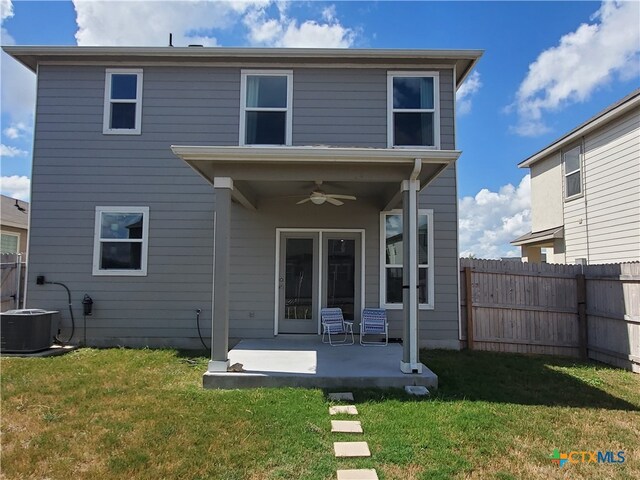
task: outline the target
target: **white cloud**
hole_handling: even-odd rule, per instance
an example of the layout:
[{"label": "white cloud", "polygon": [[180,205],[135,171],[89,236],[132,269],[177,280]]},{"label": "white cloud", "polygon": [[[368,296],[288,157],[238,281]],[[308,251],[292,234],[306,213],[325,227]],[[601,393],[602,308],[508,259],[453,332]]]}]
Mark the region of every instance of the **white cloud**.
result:
[{"label": "white cloud", "polygon": [[214,46],[218,44],[214,31],[231,27],[245,13],[251,9],[268,5],[270,0],[260,0],[225,2],[207,0],[191,1],[142,1],[136,0],[124,2],[73,0],[77,16],[78,31],[75,35],[78,45],[168,46],[169,33],[173,33],[173,45],[178,46],[186,46],[190,44],[201,44],[207,46]]},{"label": "white cloud", "polygon": [[13,12],[13,6],[11,0],[0,0],[0,20],[3,21],[8,18],[9,18],[13,17],[14,13]]},{"label": "white cloud", "polygon": [[[341,25],[337,18],[334,4],[322,10],[323,24],[311,19],[301,22],[287,15],[289,3],[284,1],[256,0],[237,2],[197,1],[136,1],[122,2],[74,0],[78,29],[76,35],[77,45],[121,45],[162,46],[167,45],[169,32],[173,33],[175,46],[185,46],[189,44],[217,45],[216,31],[229,28],[239,21],[247,28],[247,40],[254,45],[290,47],[347,47],[352,45],[355,35],[354,31]],[[274,4],[277,11],[272,19],[268,12]]]},{"label": "white cloud", "polygon": [[[21,122],[32,125],[33,120],[33,111],[35,103],[35,75],[3,51],[0,55],[0,100],[2,107],[2,113],[8,115],[12,122]],[[13,16],[13,8],[10,0],[1,0],[1,16],[2,22]],[[5,45],[12,45],[16,42],[3,26],[0,30],[0,44]]]},{"label": "white cloud", "polygon": [[30,179],[25,176],[19,176],[15,175],[13,176],[2,176],[0,179],[0,192],[4,195],[21,200],[29,201],[30,192]]},{"label": "white cloud", "polygon": [[270,18],[265,7],[251,9],[244,17],[243,22],[248,30],[248,37],[250,42],[257,45],[279,47],[302,47],[347,48],[353,45],[357,33],[352,29],[343,26],[336,17],[336,10],[334,5],[325,8],[322,13],[325,23],[320,23],[314,20],[308,20],[301,22],[287,15],[287,3],[278,3],[278,17]]},{"label": "white cloud", "polygon": [[28,125],[23,122],[18,122],[13,124],[9,127],[3,130],[3,134],[8,138],[14,140],[23,137],[32,133],[32,128]]},{"label": "white cloud", "polygon": [[610,82],[616,77],[625,80],[637,77],[640,73],[640,30],[638,22],[640,18],[640,3],[636,1],[604,1],[600,8],[591,18],[592,23],[580,25],[575,31],[565,35],[561,38],[558,45],[542,52],[530,66],[526,77],[520,85],[513,108],[517,109],[518,122],[511,130],[522,136],[537,136],[549,130],[542,117],[544,112],[551,112],[563,108],[569,104],[586,101],[595,90]]},{"label": "white cloud", "polygon": [[474,71],[463,83],[456,92],[456,112],[458,116],[461,116],[470,113],[472,106],[472,97],[479,91],[482,86],[482,83],[480,79],[480,75],[478,71]]},{"label": "white cloud", "polygon": [[519,249],[509,245],[510,241],[526,233],[530,230],[531,217],[530,212],[530,175],[525,175],[517,187],[510,184],[501,187],[498,192],[493,192],[487,189],[483,189],[474,197],[468,196],[459,200],[460,255],[464,257],[473,255],[477,258],[498,258],[506,256],[519,256]]},{"label": "white cloud", "polygon": [[8,146],[4,144],[0,144],[0,157],[16,157],[27,156],[28,152],[24,150],[12,146]]}]

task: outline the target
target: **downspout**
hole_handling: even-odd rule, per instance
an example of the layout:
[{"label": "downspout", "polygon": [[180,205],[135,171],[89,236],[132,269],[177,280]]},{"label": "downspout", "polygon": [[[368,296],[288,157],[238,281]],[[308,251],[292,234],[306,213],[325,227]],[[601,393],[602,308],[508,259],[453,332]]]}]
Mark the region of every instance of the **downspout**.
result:
[{"label": "downspout", "polygon": [[404,269],[403,276],[403,287],[409,291],[402,296],[408,301],[408,307],[404,304],[404,326],[403,359],[401,363],[401,370],[405,373],[421,373],[422,367],[419,361],[418,342],[419,325],[418,318],[418,265],[417,242],[417,224],[418,212],[417,197],[419,189],[419,182],[418,177],[422,168],[422,159],[415,159],[413,170],[408,181],[402,181],[402,189],[404,193],[403,218],[405,229],[409,238],[404,243],[407,248],[404,248],[405,258],[403,264]]}]

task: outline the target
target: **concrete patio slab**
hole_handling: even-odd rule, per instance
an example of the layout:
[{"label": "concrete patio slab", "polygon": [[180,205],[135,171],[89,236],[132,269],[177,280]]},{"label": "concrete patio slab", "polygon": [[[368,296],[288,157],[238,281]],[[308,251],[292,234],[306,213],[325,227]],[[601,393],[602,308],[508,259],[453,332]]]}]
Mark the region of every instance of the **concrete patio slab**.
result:
[{"label": "concrete patio slab", "polygon": [[329,411],[330,415],[344,414],[353,415],[357,415],[358,413],[357,409],[355,406],[351,405],[340,405],[336,406],[333,406],[329,407]]},{"label": "concrete patio slab", "polygon": [[328,396],[329,400],[336,401],[354,401],[353,393],[349,392],[332,392],[334,393],[329,393]]},{"label": "concrete patio slab", "polygon": [[336,457],[370,457],[371,455],[367,442],[334,442],[334,451]]},{"label": "concrete patio slab", "polygon": [[348,433],[363,433],[362,425],[360,421],[331,420],[331,432]]},{"label": "concrete patio slab", "polygon": [[350,470],[337,470],[337,480],[378,480],[377,473],[375,469],[354,469]]},{"label": "concrete patio slab", "polygon": [[359,345],[336,347],[321,343],[319,336],[289,336],[285,338],[241,340],[228,354],[230,364],[241,363],[245,372],[206,372],[203,377],[204,388],[224,389],[289,386],[293,387],[338,389],[343,388],[403,388],[407,385],[420,385],[435,389],[438,381],[437,376],[425,366],[421,374],[406,374],[399,371],[403,347],[399,344],[390,344],[384,348],[371,349]]}]

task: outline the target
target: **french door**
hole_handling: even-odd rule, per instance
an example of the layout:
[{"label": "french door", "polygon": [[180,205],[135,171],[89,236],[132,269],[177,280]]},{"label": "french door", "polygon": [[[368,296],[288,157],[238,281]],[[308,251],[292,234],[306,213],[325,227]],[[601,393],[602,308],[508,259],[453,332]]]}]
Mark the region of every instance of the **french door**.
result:
[{"label": "french door", "polygon": [[278,333],[293,333],[314,334],[319,332],[320,327],[319,316],[320,308],[329,307],[341,308],[346,320],[357,321],[361,310],[362,255],[361,232],[322,231],[287,231],[279,232],[278,289]]}]

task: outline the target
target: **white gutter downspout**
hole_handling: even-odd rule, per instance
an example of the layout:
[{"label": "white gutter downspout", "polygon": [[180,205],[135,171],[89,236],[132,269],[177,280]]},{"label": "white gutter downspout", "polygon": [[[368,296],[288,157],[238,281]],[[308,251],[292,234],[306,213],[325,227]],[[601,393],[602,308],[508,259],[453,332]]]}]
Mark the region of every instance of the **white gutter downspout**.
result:
[{"label": "white gutter downspout", "polygon": [[401,363],[401,372],[406,373],[422,373],[422,365],[419,361],[418,340],[419,329],[418,324],[418,272],[417,231],[418,209],[417,200],[419,188],[419,182],[418,177],[422,168],[422,160],[417,158],[414,162],[414,167],[409,180],[402,181],[403,201],[403,235],[408,233],[408,238],[404,238],[403,245],[404,254],[403,269],[403,299],[404,321],[403,356]]}]

